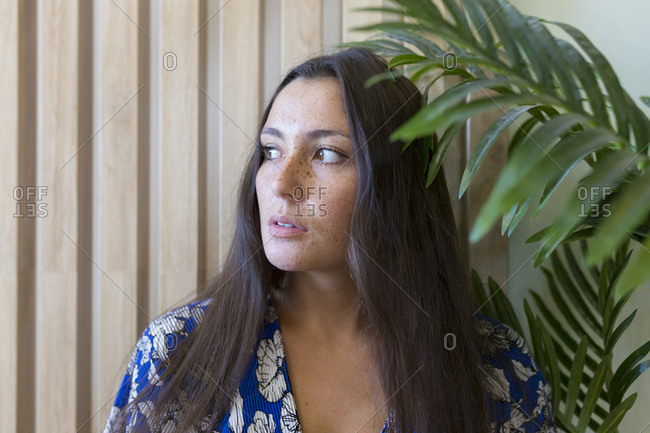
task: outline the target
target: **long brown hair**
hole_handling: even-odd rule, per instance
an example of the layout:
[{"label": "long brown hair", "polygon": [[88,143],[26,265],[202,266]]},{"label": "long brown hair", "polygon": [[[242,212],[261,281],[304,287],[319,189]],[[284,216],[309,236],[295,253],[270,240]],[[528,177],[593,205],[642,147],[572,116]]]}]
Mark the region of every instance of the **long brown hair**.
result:
[{"label": "long brown hair", "polygon": [[[418,139],[402,152],[402,143],[390,142],[389,135],[420,108],[422,95],[411,81],[403,77],[382,81],[369,87],[364,86],[367,79],[388,69],[386,62],[368,50],[354,48],[311,59],[291,70],[278,87],[263,114],[257,136],[257,148],[252,152],[244,172],[239,192],[235,236],[222,271],[198,297],[212,297],[202,322],[166,362],[162,378],[165,384],[155,391],[155,405],[148,418],[162,423],[166,410],[183,394],[191,397],[192,403],[182,415],[176,431],[186,431],[211,412],[211,431],[227,412],[255,349],[262,328],[267,299],[272,287],[279,287],[285,273],[269,263],[263,251],[255,182],[256,176],[263,159],[259,138],[261,129],[279,92],[293,80],[335,77],[341,86],[358,177],[357,193],[352,216],[347,264],[357,288],[361,315],[370,330],[384,393],[391,397],[386,406],[393,415],[391,426],[403,432],[488,432],[488,399],[480,367],[481,357],[469,295],[467,267],[459,253],[456,230],[444,175],[441,169],[430,188],[425,187],[422,150],[429,151]],[[127,411],[126,407],[120,413],[123,422]]]}]

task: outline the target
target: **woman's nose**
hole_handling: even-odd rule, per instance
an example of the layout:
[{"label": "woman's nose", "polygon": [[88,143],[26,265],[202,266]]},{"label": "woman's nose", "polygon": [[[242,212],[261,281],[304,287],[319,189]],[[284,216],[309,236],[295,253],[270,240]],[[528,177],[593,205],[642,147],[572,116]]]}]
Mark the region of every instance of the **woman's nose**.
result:
[{"label": "woman's nose", "polygon": [[277,170],[273,176],[271,187],[275,195],[280,198],[302,201],[304,195],[299,193],[303,190],[304,174],[307,170],[303,161],[302,162],[296,154],[284,158],[280,164],[277,164]]}]

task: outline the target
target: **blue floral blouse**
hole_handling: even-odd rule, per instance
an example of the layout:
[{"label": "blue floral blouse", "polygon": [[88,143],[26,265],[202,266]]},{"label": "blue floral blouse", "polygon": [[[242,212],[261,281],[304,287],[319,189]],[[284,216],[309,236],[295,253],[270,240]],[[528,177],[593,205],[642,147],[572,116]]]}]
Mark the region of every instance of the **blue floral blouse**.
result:
[{"label": "blue floral blouse", "polygon": [[[492,429],[495,433],[510,433],[555,432],[549,386],[521,337],[506,325],[485,316],[477,315],[477,326],[483,338],[483,369],[486,374],[486,385],[496,409],[491,415]],[[219,422],[214,433],[297,433],[301,431],[286,364],[279,321],[270,303],[265,318],[265,324],[257,346],[256,355],[252,358],[229,412]],[[151,382],[159,383],[157,369],[179,343],[189,335],[201,321],[210,300],[201,300],[166,313],[152,321],[138,341],[110,413],[104,432],[108,433],[118,411],[130,402]],[[141,416],[146,419],[153,405],[152,401],[142,401],[128,413],[126,432],[130,432]],[[183,395],[175,407],[170,408],[168,420],[161,430],[152,433],[165,432],[176,423],[177,414],[192,403]],[[206,418],[197,423],[196,432],[207,432],[210,419]],[[388,419],[382,431],[387,431]]]}]

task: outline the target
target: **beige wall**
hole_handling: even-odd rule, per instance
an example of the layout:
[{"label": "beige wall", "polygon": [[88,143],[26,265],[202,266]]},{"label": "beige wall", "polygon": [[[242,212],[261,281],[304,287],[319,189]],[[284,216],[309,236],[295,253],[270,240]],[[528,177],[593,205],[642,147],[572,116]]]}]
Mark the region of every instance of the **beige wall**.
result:
[{"label": "beige wall", "polygon": [[[382,16],[349,12],[354,7],[382,5],[383,0],[219,0],[203,2],[178,0],[103,0],[0,0],[0,100],[0,253],[0,327],[2,384],[0,391],[0,432],[96,432],[102,429],[137,337],[156,315],[193,297],[199,284],[215,274],[231,239],[235,192],[262,107],[286,70],[306,57],[361,35],[349,31],[349,27],[379,20]],[[508,262],[503,240],[495,255],[495,234],[471,251],[474,261],[502,281]],[[460,143],[448,166],[453,196],[469,146]],[[455,207],[462,227],[475,211],[466,202],[468,196],[481,196],[482,191],[473,190]]]}]

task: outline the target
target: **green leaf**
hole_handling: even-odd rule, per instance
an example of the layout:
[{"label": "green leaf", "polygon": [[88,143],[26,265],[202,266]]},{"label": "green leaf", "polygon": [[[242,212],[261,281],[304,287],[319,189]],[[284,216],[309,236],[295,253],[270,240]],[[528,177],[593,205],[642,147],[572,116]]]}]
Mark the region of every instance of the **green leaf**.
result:
[{"label": "green leaf", "polygon": [[474,313],[482,312],[486,315],[492,317],[496,316],[495,312],[494,307],[487,297],[485,289],[479,275],[474,268],[471,271],[471,279],[474,290],[477,300],[479,304],[479,309]]},{"label": "green leaf", "polygon": [[650,144],[650,119],[647,118],[627,92],[625,92],[625,100],[628,105],[630,117],[632,118],[631,126],[635,136],[635,142],[632,148],[633,150],[642,152],[646,150],[647,145]]},{"label": "green leaf", "polygon": [[587,279],[571,248],[569,245],[564,245],[563,250],[565,259],[567,263],[567,267],[570,271],[579,288],[584,296],[596,310],[600,308],[599,307],[597,292]]},{"label": "green leaf", "polygon": [[564,330],[564,326],[556,319],[557,313],[552,311],[546,304],[538,293],[531,291],[530,294],[534,301],[537,308],[552,330],[560,339],[565,346],[571,351],[575,351],[578,347],[578,343]]},{"label": "green leaf", "polygon": [[510,236],[519,223],[523,218],[535,197],[534,195],[531,195],[519,206],[509,225],[508,230],[508,236]]},{"label": "green leaf", "polygon": [[602,422],[599,428],[595,433],[607,433],[615,431],[616,427],[620,424],[625,414],[633,405],[637,397],[637,393],[634,393],[621,403],[612,410],[610,412],[606,419]]},{"label": "green leaf", "polygon": [[382,39],[374,39],[376,40],[356,41],[346,42],[338,44],[337,47],[343,48],[350,47],[363,47],[375,51],[378,55],[385,56],[392,56],[404,54],[414,54],[413,51],[402,44],[390,40]]},{"label": "green leaf", "polygon": [[582,106],[581,95],[577,83],[573,80],[571,65],[567,58],[567,54],[557,45],[556,38],[552,37],[547,28],[541,24],[538,18],[528,17],[527,22],[531,35],[538,45],[542,53],[542,59],[546,67],[550,69],[549,73],[555,76],[561,87],[564,99],[567,101],[572,111],[584,113]]},{"label": "green leaf", "polygon": [[453,139],[458,133],[465,123],[467,119],[464,119],[449,126],[444,133],[434,150],[434,154],[431,160],[428,170],[426,184],[427,189],[435,178],[442,164],[444,156],[449,146]]},{"label": "green leaf", "polygon": [[[512,153],[505,167],[502,171],[490,195],[478,215],[471,230],[470,241],[475,243],[488,231],[496,219],[513,205],[523,200],[538,190],[541,183],[545,182],[544,177],[557,163],[548,156],[548,152],[555,142],[555,139],[580,122],[584,121],[584,117],[577,114],[566,114],[552,119],[537,129],[532,135],[527,137]],[[526,183],[520,180],[526,178]]]},{"label": "green leaf", "polygon": [[576,313],[569,307],[571,303],[566,301],[566,299],[556,284],[554,275],[547,268],[541,268],[544,274],[549,288],[549,291],[554,302],[563,318],[574,331],[576,335],[585,335],[591,346],[596,352],[602,353],[602,350],[593,338],[587,333],[582,324],[576,317]]},{"label": "green leaf", "polygon": [[404,75],[398,70],[394,70],[392,71],[388,71],[378,74],[374,75],[366,80],[364,84],[364,88],[369,88],[375,84],[385,80],[395,81],[395,77],[398,77]]},{"label": "green leaf", "polygon": [[596,318],[592,309],[588,306],[579,290],[576,287],[565,268],[557,252],[556,252],[551,255],[551,259],[554,272],[558,282],[562,285],[563,293],[567,294],[573,302],[572,302],[581,312],[580,317],[585,319],[585,320],[591,327],[593,331],[600,335],[602,334],[602,325]]},{"label": "green leaf", "polygon": [[[592,173],[580,181],[575,193],[569,196],[561,207],[555,221],[544,235],[545,242],[534,258],[533,265],[537,266],[547,258],[563,240],[570,233],[578,226],[580,222],[586,219],[585,209],[589,209],[592,204],[601,198],[600,194],[608,188],[613,188],[613,184],[626,172],[628,166],[638,156],[633,152],[626,149],[611,153],[598,162],[593,168]],[[599,194],[588,193],[584,199],[579,195],[580,190],[590,192],[594,191]]]},{"label": "green leaf", "polygon": [[517,212],[517,207],[518,209],[519,204],[515,204],[507,213],[503,215],[502,220],[501,235],[503,235],[507,231],[508,227],[512,221],[512,220]]},{"label": "green leaf", "polygon": [[[633,251],[629,250],[624,258],[617,267],[614,271],[614,273],[610,279],[607,288],[607,290],[602,300],[599,300],[603,306],[607,300],[609,300],[614,289],[624,271],[627,267]],[[625,299],[628,295],[623,295],[625,296],[620,297],[616,304],[617,308],[621,304],[625,304]],[[612,320],[616,320],[615,316]],[[614,316],[613,313],[610,317]]]},{"label": "green leaf", "polygon": [[639,285],[650,278],[650,236],[649,236],[632,257],[627,269],[622,275],[616,287],[616,292],[617,296],[622,296],[631,292]]},{"label": "green leaf", "polygon": [[[622,397],[621,387],[622,379],[631,372],[638,363],[650,353],[650,340],[628,355],[618,368],[610,380],[609,393],[609,399],[611,404],[617,404],[612,402],[620,401]],[[620,394],[620,398],[617,399],[616,394]]]},{"label": "green leaf", "polygon": [[536,316],[534,315],[526,298],[524,298],[524,309],[527,319],[530,332],[530,341],[532,342],[534,359],[536,359],[544,371],[544,375],[546,376],[551,372],[546,368],[551,368],[546,364],[542,346],[542,341],[540,332],[537,323]]},{"label": "green leaf", "polygon": [[472,152],[462,177],[459,194],[460,199],[473,179],[482,162],[490,149],[499,136],[513,123],[522,115],[536,105],[525,105],[510,109],[493,123],[483,135]]},{"label": "green leaf", "polygon": [[578,424],[578,431],[583,432],[586,430],[589,421],[595,408],[605,381],[610,360],[608,355],[601,360],[601,361],[598,367],[594,372],[580,413]]},{"label": "green leaf", "polygon": [[489,20],[487,16],[483,14],[479,6],[478,2],[474,1],[463,2],[463,5],[468,14],[468,16],[475,29],[475,34],[478,40],[482,41],[482,46],[487,52],[490,57],[497,57],[496,48],[492,32],[489,26]]},{"label": "green leaf", "polygon": [[443,0],[444,5],[446,6],[447,10],[451,15],[454,19],[457,29],[459,32],[465,39],[470,40],[474,37],[470,29],[465,13],[459,6],[458,2],[454,0]]},{"label": "green leaf", "polygon": [[[587,346],[587,341],[584,335],[575,352],[571,370],[570,379],[567,388],[567,392],[565,400],[565,417],[570,424],[575,411],[584,369]],[[559,406],[556,406],[556,410],[558,410]]]},{"label": "green leaf", "polygon": [[646,218],[650,212],[650,170],[648,170],[630,184],[624,186],[620,195],[614,199],[611,208],[611,215],[605,218],[603,225],[599,227],[586,259],[588,263],[595,263],[603,260],[607,257],[629,236],[628,232],[632,230]]},{"label": "green leaf", "polygon": [[424,107],[404,125],[394,132],[391,139],[402,138],[406,131],[410,131],[412,136],[418,134],[411,132],[414,129],[420,131],[424,128],[425,131],[434,131],[439,128],[429,126],[442,116],[451,108],[466,100],[469,95],[476,92],[509,84],[511,80],[504,78],[498,79],[475,79],[467,80],[449,89],[430,103],[427,107]]},{"label": "green leaf", "polygon": [[547,363],[550,369],[551,374],[549,379],[550,379],[552,391],[552,403],[553,407],[559,407],[559,401],[561,388],[560,381],[560,372],[558,368],[557,356],[555,348],[555,343],[549,333],[541,319],[538,318],[538,327],[541,333],[547,358]]},{"label": "green leaf", "polygon": [[486,11],[488,25],[492,26],[498,38],[504,49],[500,50],[508,56],[510,62],[509,66],[521,76],[526,79],[532,80],[530,72],[517,44],[517,40],[514,31],[505,15],[500,12],[501,5],[489,0],[480,0],[481,5]]},{"label": "green leaf", "polygon": [[569,66],[570,70],[574,72],[582,85],[582,87],[586,94],[586,101],[590,104],[592,113],[603,123],[603,126],[610,126],[609,116],[606,109],[605,99],[600,88],[592,66],[587,62],[579,51],[571,44],[563,40],[558,39],[557,42],[560,49],[564,54]]},{"label": "green leaf", "polygon": [[425,37],[413,31],[406,31],[394,30],[389,34],[383,34],[401,42],[405,42],[414,46],[420,50],[424,56],[432,60],[443,57],[446,53],[446,52],[433,42]]},{"label": "green leaf", "polygon": [[636,379],[647,370],[650,365],[650,360],[647,360],[640,363],[634,367],[621,379],[617,393],[615,397],[617,402],[625,393]]},{"label": "green leaf", "polygon": [[605,308],[608,310],[611,309],[611,312],[609,313],[609,317],[606,317],[606,323],[607,327],[605,335],[611,335],[612,332],[618,318],[618,316],[629,299],[630,295],[627,295],[622,298],[615,304],[613,308],[611,306],[613,302],[611,299],[607,298],[608,300]]},{"label": "green leaf", "polygon": [[437,63],[432,61],[431,61],[426,57],[420,55],[414,54],[401,54],[403,55],[394,56],[388,63],[388,68],[389,70],[400,66],[405,65],[417,63]]},{"label": "green leaf", "polygon": [[621,322],[610,336],[606,340],[605,352],[607,353],[613,350],[613,348],[616,343],[621,336],[629,326],[633,320],[636,314],[637,310],[635,309],[628,317]]},{"label": "green leaf", "polygon": [[[524,55],[530,63],[535,75],[536,81],[542,84],[545,91],[549,94],[554,94],[554,89],[552,75],[545,61],[542,49],[539,45],[538,40],[532,36],[532,31],[525,16],[509,3],[504,3],[499,5],[507,23]],[[488,2],[484,1],[483,4],[490,3],[494,4],[494,9],[499,4],[496,2]]]},{"label": "green leaf", "polygon": [[562,239],[560,243],[565,244],[576,241],[585,240],[592,238],[595,233],[595,228],[588,228],[586,229],[577,230],[566,236]]},{"label": "green leaf", "polygon": [[568,33],[588,55],[606,87],[613,106],[613,110],[616,116],[618,125],[617,132],[623,137],[629,139],[629,122],[630,122],[627,105],[625,101],[625,94],[615,73],[610,64],[604,56],[582,32],[569,24],[557,22],[551,22],[560,27]]},{"label": "green leaf", "polygon": [[519,105],[544,103],[548,101],[544,96],[536,95],[521,95],[513,94],[502,96],[489,97],[472,101],[466,104],[459,104],[460,101],[454,101],[455,105],[448,104],[449,101],[444,101],[444,104],[440,104],[438,100],[443,98],[444,94],[422,109],[390,135],[390,140],[405,140],[414,137],[424,136],[432,133],[462,119],[466,119],[471,116],[493,109],[499,106],[503,107],[515,104]]}]

